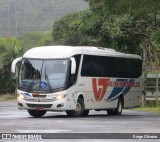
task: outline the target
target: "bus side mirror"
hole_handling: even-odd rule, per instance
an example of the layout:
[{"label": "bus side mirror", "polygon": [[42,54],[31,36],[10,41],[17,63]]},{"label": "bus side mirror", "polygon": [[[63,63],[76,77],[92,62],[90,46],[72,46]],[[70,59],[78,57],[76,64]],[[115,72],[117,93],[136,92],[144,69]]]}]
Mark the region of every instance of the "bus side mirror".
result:
[{"label": "bus side mirror", "polygon": [[11,68],[11,72],[12,72],[14,76],[14,80],[17,76],[16,75],[16,64],[23,59],[21,58],[23,57],[18,57],[20,58],[16,58],[12,63]]},{"label": "bus side mirror", "polygon": [[71,73],[72,75],[76,73],[76,62],[74,57],[71,57]]}]

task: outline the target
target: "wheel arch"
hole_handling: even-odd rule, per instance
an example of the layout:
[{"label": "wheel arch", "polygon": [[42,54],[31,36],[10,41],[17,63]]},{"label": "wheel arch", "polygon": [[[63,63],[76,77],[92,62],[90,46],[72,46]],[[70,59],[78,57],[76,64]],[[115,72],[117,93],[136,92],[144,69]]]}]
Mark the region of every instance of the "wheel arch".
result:
[{"label": "wheel arch", "polygon": [[77,97],[76,101],[78,101],[79,98],[83,101],[84,105],[85,108],[85,98],[83,93],[82,92],[78,94]]},{"label": "wheel arch", "polygon": [[84,96],[81,94],[80,94],[77,99],[78,101],[79,98],[83,100],[84,103]]},{"label": "wheel arch", "polygon": [[84,98],[85,100],[84,95],[82,92],[78,92],[80,93],[77,93],[76,100],[76,102],[79,98],[83,100],[84,103]]}]

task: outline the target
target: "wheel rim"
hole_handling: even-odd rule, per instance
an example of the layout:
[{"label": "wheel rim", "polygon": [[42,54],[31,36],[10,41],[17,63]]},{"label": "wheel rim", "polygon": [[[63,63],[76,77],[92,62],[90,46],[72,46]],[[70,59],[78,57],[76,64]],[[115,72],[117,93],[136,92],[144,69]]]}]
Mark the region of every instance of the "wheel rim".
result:
[{"label": "wheel rim", "polygon": [[118,112],[121,112],[122,110],[122,105],[121,100],[118,105]]},{"label": "wheel rim", "polygon": [[80,112],[81,111],[81,107],[80,103],[77,103],[76,106],[76,112]]}]

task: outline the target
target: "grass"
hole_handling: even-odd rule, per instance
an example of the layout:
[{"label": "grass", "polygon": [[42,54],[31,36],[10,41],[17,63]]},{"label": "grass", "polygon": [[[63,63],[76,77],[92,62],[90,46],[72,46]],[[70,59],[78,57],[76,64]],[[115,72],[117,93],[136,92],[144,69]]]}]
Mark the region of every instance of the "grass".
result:
[{"label": "grass", "polygon": [[152,107],[144,106],[146,107],[142,107],[134,108],[134,110],[136,110],[148,112],[152,112],[159,113],[160,115],[160,107],[159,106],[157,107]]},{"label": "grass", "polygon": [[135,109],[133,110],[136,110],[148,112],[152,112],[159,113],[160,115],[160,101],[157,102],[157,106],[155,105],[155,101],[146,101],[144,107],[133,108]]},{"label": "grass", "polygon": [[12,102],[16,101],[16,96],[12,94],[0,94],[0,101],[14,101]]}]

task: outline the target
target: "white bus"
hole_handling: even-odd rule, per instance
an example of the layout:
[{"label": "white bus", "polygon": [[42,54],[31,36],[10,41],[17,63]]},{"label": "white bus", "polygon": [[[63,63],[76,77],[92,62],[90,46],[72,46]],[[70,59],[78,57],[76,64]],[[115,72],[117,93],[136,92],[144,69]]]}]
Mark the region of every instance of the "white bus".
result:
[{"label": "white bus", "polygon": [[16,74],[16,66],[17,62],[21,61],[21,67],[17,78],[17,100],[18,108],[27,110],[30,115],[34,117],[41,117],[48,111],[66,111],[67,115],[72,117],[87,116],[90,110],[106,110],[109,115],[121,115],[123,108],[131,108],[139,106],[141,104],[142,86],[142,60],[140,56],[136,55],[117,52],[113,49],[109,49],[96,47],[66,46],[48,46],[44,47],[39,47],[33,48],[28,51],[21,57],[14,60],[12,64],[11,71]]}]

